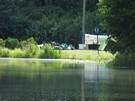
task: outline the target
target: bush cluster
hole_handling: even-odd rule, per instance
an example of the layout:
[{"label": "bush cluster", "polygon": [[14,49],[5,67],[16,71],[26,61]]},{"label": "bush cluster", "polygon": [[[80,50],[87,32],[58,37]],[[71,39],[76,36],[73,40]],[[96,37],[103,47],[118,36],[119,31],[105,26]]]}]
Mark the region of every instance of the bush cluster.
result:
[{"label": "bush cluster", "polygon": [[114,60],[108,63],[111,67],[112,66],[119,68],[134,68],[135,66],[135,61],[134,63],[135,58],[135,54],[117,54]]},{"label": "bush cluster", "polygon": [[60,58],[61,56],[61,51],[60,50],[56,50],[49,44],[45,44],[44,49],[43,47],[43,51],[40,52],[39,57],[42,58]]},{"label": "bush cluster", "polygon": [[5,42],[5,46],[10,49],[12,49],[19,48],[20,44],[18,40],[19,39],[11,38],[10,37],[6,39]]},{"label": "bush cluster", "polygon": [[25,50],[18,49],[14,49],[16,50],[10,51],[10,56],[8,57],[17,58],[28,58],[29,57],[29,53],[28,55]]},{"label": "bush cluster", "polygon": [[[37,44],[33,37],[30,38],[24,41],[19,42],[17,39],[13,38],[9,38],[4,41],[3,39],[0,39],[0,47],[1,45],[0,52],[0,57],[5,57],[20,58],[59,58],[61,57],[61,53],[60,50],[56,50],[49,44],[45,44],[45,45],[42,50],[39,50],[37,46]],[[7,48],[2,48],[5,47]]]},{"label": "bush cluster", "polygon": [[0,47],[3,47],[1,48],[5,47],[5,41],[4,40],[0,38]]},{"label": "bush cluster", "polygon": [[4,48],[2,48],[4,49],[0,48],[0,57],[9,57],[9,50]]},{"label": "bush cluster", "polygon": [[28,53],[28,57],[36,57],[36,56],[38,49],[37,44],[33,37],[30,38],[25,41],[22,41],[20,42],[22,50],[25,50],[26,52],[27,55]]}]

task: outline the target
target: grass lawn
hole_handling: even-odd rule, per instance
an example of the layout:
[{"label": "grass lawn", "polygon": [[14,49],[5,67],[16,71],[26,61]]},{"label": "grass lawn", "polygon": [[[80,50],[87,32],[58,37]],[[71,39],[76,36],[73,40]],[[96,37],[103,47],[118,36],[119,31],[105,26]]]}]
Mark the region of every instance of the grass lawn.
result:
[{"label": "grass lawn", "polygon": [[[5,57],[20,58],[47,58],[54,59],[58,58],[59,60],[59,58],[64,59],[69,59],[84,60],[90,60],[100,62],[102,63],[103,61],[103,63],[106,62],[113,60],[115,57],[116,56],[108,52],[103,51],[99,51],[99,55],[97,51],[98,50],[61,50],[60,54],[57,50],[57,53],[55,50],[48,48],[44,51],[45,50],[41,50],[43,51],[39,50],[34,54],[30,54],[32,53],[25,51],[27,50],[15,49],[16,50],[2,49],[0,51],[0,57]],[[45,55],[46,53],[48,57],[43,56]],[[55,57],[58,55],[60,57]],[[49,51],[46,51],[47,50]]]},{"label": "grass lawn", "polygon": [[103,51],[99,51],[99,55],[97,51],[98,50],[62,50],[62,57],[60,58],[67,59],[75,59],[84,60],[88,60],[103,61],[109,61],[113,59],[114,59],[115,56],[112,54],[108,52]]}]

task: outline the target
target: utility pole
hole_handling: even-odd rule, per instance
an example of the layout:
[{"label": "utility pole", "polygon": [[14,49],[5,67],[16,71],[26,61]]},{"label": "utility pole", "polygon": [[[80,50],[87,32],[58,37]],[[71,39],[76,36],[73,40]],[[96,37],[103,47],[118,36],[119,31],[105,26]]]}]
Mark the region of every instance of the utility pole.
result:
[{"label": "utility pole", "polygon": [[95,28],[95,32],[97,35],[97,49],[99,55],[98,43],[99,45],[98,38],[99,28]]},{"label": "utility pole", "polygon": [[83,0],[83,11],[82,24],[82,44],[85,44],[85,17],[86,5],[86,0]]}]

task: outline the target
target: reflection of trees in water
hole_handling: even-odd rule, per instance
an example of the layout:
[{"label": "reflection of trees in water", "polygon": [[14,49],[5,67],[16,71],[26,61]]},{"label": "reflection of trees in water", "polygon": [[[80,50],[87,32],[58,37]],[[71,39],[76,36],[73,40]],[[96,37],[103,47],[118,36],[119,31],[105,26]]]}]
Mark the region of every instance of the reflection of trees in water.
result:
[{"label": "reflection of trees in water", "polygon": [[[135,75],[134,70],[120,70],[110,69],[102,67],[101,66],[94,69],[93,67],[95,66],[93,64],[91,68],[91,66],[90,64],[88,69],[86,66],[85,75],[85,90],[83,91],[88,92],[86,93],[85,94],[85,98],[86,100],[91,98],[93,98],[94,101],[135,101],[135,96],[134,98],[135,90],[135,82],[134,84],[135,79]],[[87,93],[90,92],[91,89],[93,92],[93,96],[91,95],[87,97]]]},{"label": "reflection of trees in water", "polygon": [[120,69],[117,70],[117,69],[113,71],[112,75],[113,75],[110,81],[110,85],[109,83],[110,89],[110,97],[111,95],[110,99],[112,100],[125,101],[135,101],[135,95],[134,97],[135,91],[135,77],[134,79],[135,75],[135,71],[130,69],[124,69],[126,70]]},{"label": "reflection of trees in water", "polygon": [[0,63],[4,65],[0,65],[0,100],[8,100],[12,101],[17,100],[30,101],[34,100],[35,101],[41,101],[41,99],[46,101],[52,101],[60,99],[62,100],[67,99],[77,101],[82,98],[80,97],[81,89],[81,68],[82,66],[78,64],[73,64],[53,63],[47,63],[41,62],[37,63],[33,62],[24,62],[24,64],[20,62],[11,62],[5,65],[4,63]]},{"label": "reflection of trees in water", "polygon": [[86,64],[85,67],[85,86],[84,84],[85,90],[84,89],[85,93],[85,99],[86,101],[90,99],[93,101],[109,101],[108,98],[109,97],[106,92],[107,91],[109,87],[108,87],[107,83],[109,79],[108,74],[108,72],[106,68],[103,67],[105,66],[96,65],[98,64],[92,65]]},{"label": "reflection of trees in water", "polygon": [[[97,73],[98,75],[97,68],[96,68],[92,66],[92,68],[88,66],[88,71],[86,67],[84,69],[83,65],[75,64],[56,63],[32,62],[24,61],[26,62],[21,61],[21,62],[12,61],[7,64],[4,64],[4,62],[1,63],[0,68],[0,78],[2,78],[0,81],[1,87],[1,91],[0,91],[3,97],[4,98],[8,97],[10,99],[19,99],[23,100],[28,99],[28,101],[32,100],[32,99],[41,101],[41,99],[46,101],[57,100],[61,99],[62,100],[67,99],[71,99],[75,101],[79,101],[79,100],[83,101],[91,99],[93,100],[102,99],[105,101],[108,101],[106,100],[108,96],[104,95],[106,96],[101,95],[101,90],[103,90],[102,94],[106,92],[105,88],[109,89],[107,88],[109,87],[105,85],[99,87],[99,90],[96,88],[100,85],[102,85],[102,82],[98,82]],[[1,92],[5,91],[5,95]],[[99,75],[99,80],[101,79]],[[2,76],[5,75],[4,77]]]},{"label": "reflection of trees in water", "polygon": [[3,62],[4,61],[0,62],[0,100],[4,100],[13,101],[17,100],[30,101],[49,101],[60,100],[64,101],[65,99],[68,101],[90,101],[88,100],[97,101],[115,101],[113,100],[122,101],[126,100],[130,101],[134,101],[135,99],[134,95],[135,91],[135,78],[134,70],[117,70],[105,68],[101,66],[97,67],[97,65],[85,65],[78,64],[54,62],[47,62],[19,61],[7,61]]},{"label": "reflection of trees in water", "polygon": [[46,75],[48,76],[52,74],[48,74],[52,72],[48,72],[56,69],[61,69],[63,64],[58,62],[40,62],[36,61],[38,62],[32,61],[18,61],[12,60],[10,61],[5,61],[1,62],[0,60],[0,77],[2,74],[6,74],[7,70],[8,71],[8,75],[16,75],[25,76],[31,79],[35,76],[39,75],[40,72],[39,71],[40,68],[42,72],[44,71],[45,73],[40,74],[42,75]]}]

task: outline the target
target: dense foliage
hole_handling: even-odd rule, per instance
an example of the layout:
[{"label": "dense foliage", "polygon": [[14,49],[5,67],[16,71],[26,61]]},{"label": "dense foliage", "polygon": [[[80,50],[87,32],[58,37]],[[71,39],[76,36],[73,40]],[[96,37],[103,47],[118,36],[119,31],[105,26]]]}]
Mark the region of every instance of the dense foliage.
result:
[{"label": "dense foliage", "polygon": [[[6,43],[12,43],[12,41],[16,44],[21,41],[22,44],[27,44],[27,42],[23,42],[22,40],[26,40],[31,37],[35,39],[37,43],[42,43],[46,42],[55,41],[61,43],[65,43],[72,44],[78,47],[78,43],[81,43],[82,38],[81,40],[82,35],[81,30],[82,30],[81,25],[82,27],[82,14],[83,0],[77,0],[79,1],[73,0],[0,0],[0,38],[1,38],[7,41],[0,40],[1,47],[2,47],[6,44],[7,47],[14,49],[14,45],[9,45],[7,44]],[[100,32],[102,34],[110,34],[118,41],[115,43],[109,43],[110,49],[114,51],[112,52],[118,51],[122,53],[134,53],[135,51],[135,42],[134,38],[135,30],[134,28],[135,24],[135,1],[133,0],[99,0],[99,6],[98,4],[97,6],[98,0],[86,0],[86,33],[89,33],[94,34],[94,28],[98,26],[99,28],[99,26],[98,22],[101,21],[102,30],[101,28]],[[95,15],[99,12],[99,18]],[[19,40],[12,40],[12,38],[15,38]],[[8,37],[12,37],[9,40]],[[22,47],[20,46],[15,46],[18,47]]]},{"label": "dense foliage", "polygon": [[[34,37],[35,40],[39,43],[47,42],[51,41],[55,41],[60,43],[65,42],[76,45],[76,47],[78,43],[81,43],[81,29],[82,23],[81,25],[82,19],[82,5],[83,0],[77,0],[79,1],[73,0],[0,0],[0,38],[5,39],[9,37],[16,38],[21,41],[22,40],[28,39],[30,37]],[[86,27],[86,31],[87,33],[91,33],[95,32],[93,30],[96,25],[97,21],[96,23],[97,18],[95,16],[97,8],[97,4],[98,0],[87,0],[86,5],[87,3],[86,10],[86,21],[87,19]]]},{"label": "dense foliage", "polygon": [[135,61],[135,55],[119,54],[117,54],[114,60],[108,63],[109,66],[112,66],[116,68],[116,67],[119,68],[128,68],[126,67],[131,68],[135,68],[135,64],[134,59]]},{"label": "dense foliage", "polygon": [[19,43],[18,39],[12,38],[11,39],[10,37],[5,40],[5,45],[7,48],[12,49],[19,48],[20,43]]},{"label": "dense foliage", "polygon": [[5,46],[5,41],[4,40],[0,38],[0,48],[6,47]]},{"label": "dense foliage", "polygon": [[[60,50],[56,50],[49,44],[44,44],[44,47],[42,49],[38,49],[37,43],[36,42],[33,37],[30,38],[24,41],[19,42],[17,39],[13,38],[10,38],[9,36],[9,38],[5,40],[1,39],[0,40],[0,57],[5,57],[20,58],[61,58],[61,52]],[[5,45],[4,46],[4,41],[7,44]]]},{"label": "dense foliage", "polygon": [[106,33],[111,34],[117,41],[114,45],[110,44],[110,47],[111,45],[113,51],[118,51],[125,54],[134,53],[135,51],[135,19],[135,0],[100,0],[99,7],[99,14],[102,19],[100,20],[102,21],[101,24],[105,29],[106,27]]}]

